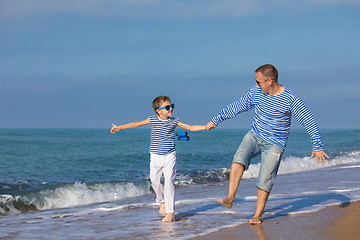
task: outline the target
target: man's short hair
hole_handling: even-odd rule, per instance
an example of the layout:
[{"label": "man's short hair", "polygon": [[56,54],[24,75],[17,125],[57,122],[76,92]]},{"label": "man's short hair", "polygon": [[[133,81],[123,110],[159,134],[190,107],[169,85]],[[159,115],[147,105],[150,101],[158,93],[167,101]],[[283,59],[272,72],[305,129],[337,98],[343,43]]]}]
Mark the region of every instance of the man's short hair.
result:
[{"label": "man's short hair", "polygon": [[266,78],[270,78],[275,81],[277,82],[278,78],[278,72],[276,68],[272,65],[270,64],[265,64],[256,69],[255,72],[261,72]]},{"label": "man's short hair", "polygon": [[167,101],[171,102],[170,98],[167,96],[160,96],[156,97],[153,101],[152,105],[155,112],[156,112],[156,109],[160,108],[162,104],[166,101]]}]

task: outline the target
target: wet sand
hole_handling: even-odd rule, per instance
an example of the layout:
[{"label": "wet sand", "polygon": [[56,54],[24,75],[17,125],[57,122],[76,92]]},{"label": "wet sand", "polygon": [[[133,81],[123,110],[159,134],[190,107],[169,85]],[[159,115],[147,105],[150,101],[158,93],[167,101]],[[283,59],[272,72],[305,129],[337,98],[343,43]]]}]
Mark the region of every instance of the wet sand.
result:
[{"label": "wet sand", "polygon": [[261,225],[253,226],[254,225],[245,224],[234,227],[221,230],[217,232],[194,238],[192,240],[208,240],[219,239],[224,240],[239,239],[250,240],[254,239],[265,240],[274,240],[287,239],[306,240],[310,239],[315,240],[353,240],[360,239],[360,201],[350,203],[326,207],[326,208],[317,212],[276,217],[265,219]]}]

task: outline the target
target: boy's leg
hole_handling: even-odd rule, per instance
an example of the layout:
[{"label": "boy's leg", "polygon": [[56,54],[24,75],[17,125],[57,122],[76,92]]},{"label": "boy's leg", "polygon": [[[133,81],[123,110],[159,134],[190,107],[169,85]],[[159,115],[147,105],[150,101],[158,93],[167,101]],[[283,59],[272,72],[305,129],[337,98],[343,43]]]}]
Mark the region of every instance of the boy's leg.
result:
[{"label": "boy's leg", "polygon": [[161,202],[161,203],[160,207],[159,212],[161,215],[165,215],[166,213],[165,206],[165,202]]},{"label": "boy's leg", "polygon": [[175,192],[174,181],[176,173],[176,152],[175,152],[168,154],[165,159],[166,163],[164,166],[164,172],[163,170],[164,178],[164,196],[165,204],[166,214],[170,216],[173,216],[175,207]]},{"label": "boy's leg", "polygon": [[166,214],[164,210],[162,211],[164,200],[164,188],[162,184],[161,184],[162,168],[162,156],[154,154],[151,154],[150,159],[150,178],[153,190],[155,191],[156,197],[156,202],[158,202],[162,203],[161,207],[159,212],[162,214]]}]

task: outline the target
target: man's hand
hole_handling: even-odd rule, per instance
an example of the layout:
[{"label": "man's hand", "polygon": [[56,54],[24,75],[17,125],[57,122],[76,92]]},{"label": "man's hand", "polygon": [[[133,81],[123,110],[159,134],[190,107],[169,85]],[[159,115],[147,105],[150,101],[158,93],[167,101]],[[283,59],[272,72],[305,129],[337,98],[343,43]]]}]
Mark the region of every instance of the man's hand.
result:
[{"label": "man's hand", "polygon": [[326,162],[325,157],[329,158],[325,152],[323,151],[312,151],[312,154],[310,158],[313,158],[315,155],[316,159],[318,165],[319,163],[319,159],[322,164],[324,164]]},{"label": "man's hand", "polygon": [[207,123],[205,127],[207,131],[211,131],[209,130],[216,128],[216,125],[211,121],[208,123]]}]

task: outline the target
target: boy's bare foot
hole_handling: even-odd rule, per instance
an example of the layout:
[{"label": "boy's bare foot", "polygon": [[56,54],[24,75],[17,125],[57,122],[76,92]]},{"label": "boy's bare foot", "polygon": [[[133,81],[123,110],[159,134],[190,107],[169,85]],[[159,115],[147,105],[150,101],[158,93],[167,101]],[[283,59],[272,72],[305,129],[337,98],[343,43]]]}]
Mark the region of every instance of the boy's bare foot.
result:
[{"label": "boy's bare foot", "polygon": [[159,211],[160,214],[165,215],[165,210],[166,212],[165,207],[165,203],[161,203]]},{"label": "boy's bare foot", "polygon": [[261,219],[257,217],[252,217],[254,218],[250,220],[249,223],[251,225],[260,225],[262,223]]},{"label": "boy's bare foot", "polygon": [[231,209],[233,204],[233,200],[228,199],[230,198],[225,198],[223,199],[218,199],[217,202],[222,205],[226,207],[227,208]]},{"label": "boy's bare foot", "polygon": [[174,214],[172,213],[166,213],[165,217],[162,219],[162,222],[168,223],[170,222],[174,222],[175,220]]}]

